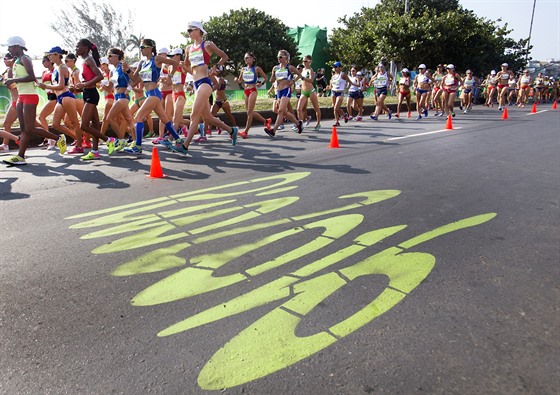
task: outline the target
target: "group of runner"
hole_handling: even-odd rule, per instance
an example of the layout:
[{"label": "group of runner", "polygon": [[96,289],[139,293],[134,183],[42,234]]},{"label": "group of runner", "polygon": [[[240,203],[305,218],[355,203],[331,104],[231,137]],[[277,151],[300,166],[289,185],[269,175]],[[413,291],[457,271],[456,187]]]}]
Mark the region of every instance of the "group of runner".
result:
[{"label": "group of runner", "polygon": [[[226,82],[222,75],[224,65],[230,58],[212,42],[204,40],[205,31],[201,22],[191,21],[186,28],[192,44],[183,49],[156,48],[154,40],[143,39],[140,47],[142,60],[130,66],[124,59],[124,52],[118,48],[109,48],[106,57],[101,57],[95,44],[86,39],[78,41],[74,55],[57,46],[47,51],[43,63],[46,69],[39,82],[35,76],[31,59],[26,54],[25,40],[17,36],[8,38],[8,54],[3,58],[8,68],[3,80],[12,95],[13,105],[5,118],[5,129],[0,135],[4,139],[3,150],[7,148],[7,139],[18,142],[18,154],[2,160],[9,165],[26,165],[25,154],[31,135],[36,134],[50,141],[48,149],[58,145],[61,154],[66,153],[66,136],[73,138],[73,147],[68,154],[84,154],[84,148],[92,149],[80,158],[86,160],[100,159],[99,140],[105,141],[109,155],[118,150],[137,155],[142,153],[145,120],[150,128],[151,113],[155,112],[160,121],[159,136],[151,142],[186,155],[194,136],[200,134],[196,141],[204,141],[212,128],[229,133],[232,145],[236,144],[238,136],[247,139],[254,119],[264,124],[266,134],[273,138],[286,120],[294,123],[293,130],[300,134],[312,119],[307,110],[310,101],[315,113],[315,132],[321,129],[321,112],[314,83],[320,78],[326,84],[323,71],[317,76],[312,67],[312,58],[308,54],[297,67],[290,63],[290,54],[283,49],[278,52],[278,64],[272,68],[270,80],[275,93],[274,111],[277,115],[274,123],[254,110],[257,97],[257,89],[267,82],[267,74],[257,65],[254,53],[246,52],[244,59],[246,64],[235,81],[243,84],[247,119],[244,130],[239,132],[225,93]],[[468,71],[461,77],[455,70],[454,64],[438,65],[436,71],[431,74],[422,63],[415,77],[405,67],[398,82],[398,103],[395,117],[399,117],[402,104],[406,102],[409,118],[411,113],[410,96],[416,95],[418,120],[427,117],[430,109],[435,110],[434,116],[455,116],[454,108],[457,92],[461,91],[461,106],[466,114],[471,109],[474,91],[479,85],[485,87],[489,106],[497,96],[500,110],[511,102],[512,91],[519,90],[518,105],[522,106],[528,98],[527,88],[535,84],[538,101],[557,95],[557,82],[552,80],[554,90],[541,75],[533,82],[524,75],[517,79],[515,88],[510,81],[516,78],[505,63],[499,73],[492,73],[481,83]],[[348,76],[344,71],[340,62],[334,62],[331,80],[323,89],[331,92],[334,115],[334,126],[340,125],[340,120],[362,120],[364,92],[370,85],[374,87],[376,107],[370,117],[375,121],[382,113],[392,118],[392,113],[384,102],[394,78],[383,63],[379,64],[371,78],[366,79],[356,67],[352,67]],[[182,117],[186,101],[187,75],[192,76],[194,100],[190,117]],[[38,96],[34,86],[47,90],[48,102],[37,117]],[[99,90],[104,94],[105,108],[101,125],[97,106],[100,100]],[[21,132],[20,138],[11,133],[9,126],[18,118]],[[216,116],[221,108],[226,114],[232,125],[227,124]],[[60,135],[50,132],[46,118],[52,113],[52,126]],[[298,98],[295,111],[290,100],[294,91]],[[116,134],[116,138],[105,136],[109,125]],[[82,70],[76,67],[77,56],[82,59]],[[212,54],[218,58],[216,65],[209,64]],[[346,93],[348,97],[345,113],[342,107]],[[132,92],[134,104],[130,105]]]}]

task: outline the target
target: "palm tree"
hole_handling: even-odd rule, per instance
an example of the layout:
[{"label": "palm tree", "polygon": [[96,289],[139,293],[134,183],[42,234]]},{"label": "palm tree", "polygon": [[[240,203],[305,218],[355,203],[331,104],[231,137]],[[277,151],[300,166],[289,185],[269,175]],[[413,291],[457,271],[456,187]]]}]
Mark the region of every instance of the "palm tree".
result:
[{"label": "palm tree", "polygon": [[140,46],[142,41],[145,37],[146,36],[141,33],[140,32],[137,36],[133,34],[131,34],[126,43],[126,50],[128,51],[132,51],[136,49],[138,49],[138,56],[139,60],[141,57],[141,53]]}]

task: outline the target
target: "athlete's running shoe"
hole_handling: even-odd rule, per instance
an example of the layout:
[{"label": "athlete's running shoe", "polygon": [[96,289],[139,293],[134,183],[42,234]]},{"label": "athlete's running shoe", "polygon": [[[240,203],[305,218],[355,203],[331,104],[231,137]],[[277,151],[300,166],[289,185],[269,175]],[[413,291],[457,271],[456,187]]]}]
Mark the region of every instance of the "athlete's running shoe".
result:
[{"label": "athlete's running shoe", "polygon": [[56,144],[58,147],[60,151],[60,154],[64,154],[66,152],[67,146],[66,142],[66,138],[64,134],[61,134]]},{"label": "athlete's running shoe", "polygon": [[349,119],[347,114],[345,112],[344,114],[344,123],[347,123]]},{"label": "athlete's running shoe", "polygon": [[10,165],[17,165],[17,166],[21,165],[25,165],[27,164],[24,158],[21,157],[17,155],[7,159],[3,159],[3,162]]},{"label": "athlete's running shoe", "polygon": [[273,129],[269,128],[266,128],[265,126],[264,130],[269,137],[274,138],[275,136],[275,131]]},{"label": "athlete's running shoe", "polygon": [[197,143],[206,142],[208,141],[208,140],[206,136],[202,135],[203,136],[200,136],[193,140]]},{"label": "athlete's running shoe", "polygon": [[85,155],[80,158],[82,160],[86,161],[91,160],[95,160],[100,159],[100,155],[99,152],[94,153],[92,150]]},{"label": "athlete's running shoe", "polygon": [[308,126],[312,118],[313,117],[309,116],[306,118],[305,126]]},{"label": "athlete's running shoe", "polygon": [[84,151],[83,147],[74,146],[72,150],[68,151],[69,154],[83,154],[84,152]]},{"label": "athlete's running shoe", "polygon": [[303,129],[303,122],[304,121],[300,120],[297,125],[297,133],[300,134],[302,133]]},{"label": "athlete's running shoe", "polygon": [[230,135],[231,141],[232,146],[235,146],[237,141],[238,131],[238,127],[234,126],[232,127],[232,131]]},{"label": "athlete's running shoe", "polygon": [[178,143],[171,146],[171,150],[176,152],[181,153],[187,156],[188,156],[188,148],[185,147],[182,140],[177,140]]},{"label": "athlete's running shoe", "polygon": [[319,131],[321,127],[321,126],[322,125],[318,124],[312,129],[315,131]]},{"label": "athlete's running shoe", "polygon": [[281,130],[285,129],[285,126],[282,124],[276,129]]},{"label": "athlete's running shoe", "polygon": [[390,110],[388,114],[388,119],[390,120],[392,117],[392,113]]},{"label": "athlete's running shoe", "polygon": [[242,137],[244,139],[248,138],[248,134],[246,130],[243,131],[238,133],[238,136]]},{"label": "athlete's running shoe", "polygon": [[425,109],[424,112],[424,116],[427,117],[428,117],[428,109]]},{"label": "athlete's running shoe", "polygon": [[115,141],[116,141],[114,137],[109,137],[106,144],[108,149],[108,155],[112,155],[115,149]]},{"label": "athlete's running shoe", "polygon": [[439,115],[439,113],[437,110],[434,114],[435,117]]},{"label": "athlete's running shoe", "polygon": [[124,148],[124,150],[123,151],[130,154],[138,155],[142,154],[142,148],[137,146],[136,144],[132,144],[128,147]]},{"label": "athlete's running shoe", "polygon": [[356,119],[357,122],[362,121],[362,116],[357,116]]},{"label": "athlete's running shoe", "polygon": [[370,118],[373,120],[377,121],[378,119],[378,117],[374,115],[370,115]]},{"label": "athlete's running shoe", "polygon": [[116,143],[115,150],[117,152],[122,152],[126,145],[126,141],[123,139],[118,139]]},{"label": "athlete's running shoe", "polygon": [[90,139],[83,136],[82,139],[82,147],[85,148],[92,148],[91,140]]},{"label": "athlete's running shoe", "polygon": [[271,118],[267,118],[266,120],[265,127],[269,129],[272,129],[272,120]]},{"label": "athlete's running shoe", "polygon": [[171,149],[173,142],[170,140],[166,138],[160,141],[160,144],[166,147],[166,148]]},{"label": "athlete's running shoe", "polygon": [[420,116],[419,114],[416,119],[419,120],[423,119],[422,118],[421,114]]}]

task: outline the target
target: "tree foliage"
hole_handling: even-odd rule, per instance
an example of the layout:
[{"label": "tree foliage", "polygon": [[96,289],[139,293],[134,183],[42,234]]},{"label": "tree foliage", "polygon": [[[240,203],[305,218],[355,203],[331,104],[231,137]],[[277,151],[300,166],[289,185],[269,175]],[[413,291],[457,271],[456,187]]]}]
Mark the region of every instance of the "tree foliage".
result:
[{"label": "tree foliage", "polygon": [[365,7],[350,17],[343,17],[338,20],[346,27],[334,29],[331,38],[331,57],[336,58],[347,64],[355,64],[364,67],[373,68],[383,56],[403,66],[415,68],[421,63],[426,63],[430,69],[441,63],[453,63],[461,70],[472,69],[476,72],[486,72],[492,68],[497,68],[503,62],[509,63],[512,70],[524,68],[527,39],[516,41],[506,36],[511,33],[506,24],[502,27],[497,22],[477,17],[472,11],[464,9],[457,0],[419,0],[409,1],[409,12],[405,14],[405,0],[382,0],[373,8]]},{"label": "tree foliage", "polygon": [[110,47],[118,47],[122,49],[130,48],[134,19],[129,11],[127,20],[122,14],[114,10],[110,3],[103,0],[99,2],[89,2],[85,0],[76,0],[60,10],[56,21],[50,24],[51,29],[60,35],[63,45],[68,49],[72,50],[80,39],[86,38],[97,45],[99,52],[103,55]]},{"label": "tree foliage", "polygon": [[[240,69],[245,66],[244,58],[245,52],[254,52],[256,59],[256,63],[262,68],[265,73],[269,73],[277,62],[277,54],[279,50],[284,49],[291,53],[291,64],[299,63],[299,55],[297,51],[297,45],[287,33],[288,28],[280,20],[254,8],[250,9],[242,8],[238,10],[230,10],[229,14],[225,13],[221,16],[211,17],[204,25],[207,34],[206,38],[214,43],[230,57],[227,69],[237,75]],[[181,33],[187,37],[186,33]]]}]

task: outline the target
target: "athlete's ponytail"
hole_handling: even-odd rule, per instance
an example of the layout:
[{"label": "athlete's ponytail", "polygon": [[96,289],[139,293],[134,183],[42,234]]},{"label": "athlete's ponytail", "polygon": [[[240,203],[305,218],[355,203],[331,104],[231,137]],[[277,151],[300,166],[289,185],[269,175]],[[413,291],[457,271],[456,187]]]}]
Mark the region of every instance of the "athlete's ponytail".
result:
[{"label": "athlete's ponytail", "polygon": [[95,62],[98,67],[100,66],[100,55],[97,46],[89,40],[85,38],[79,41],[78,44],[85,46],[91,51],[92,56]]}]

